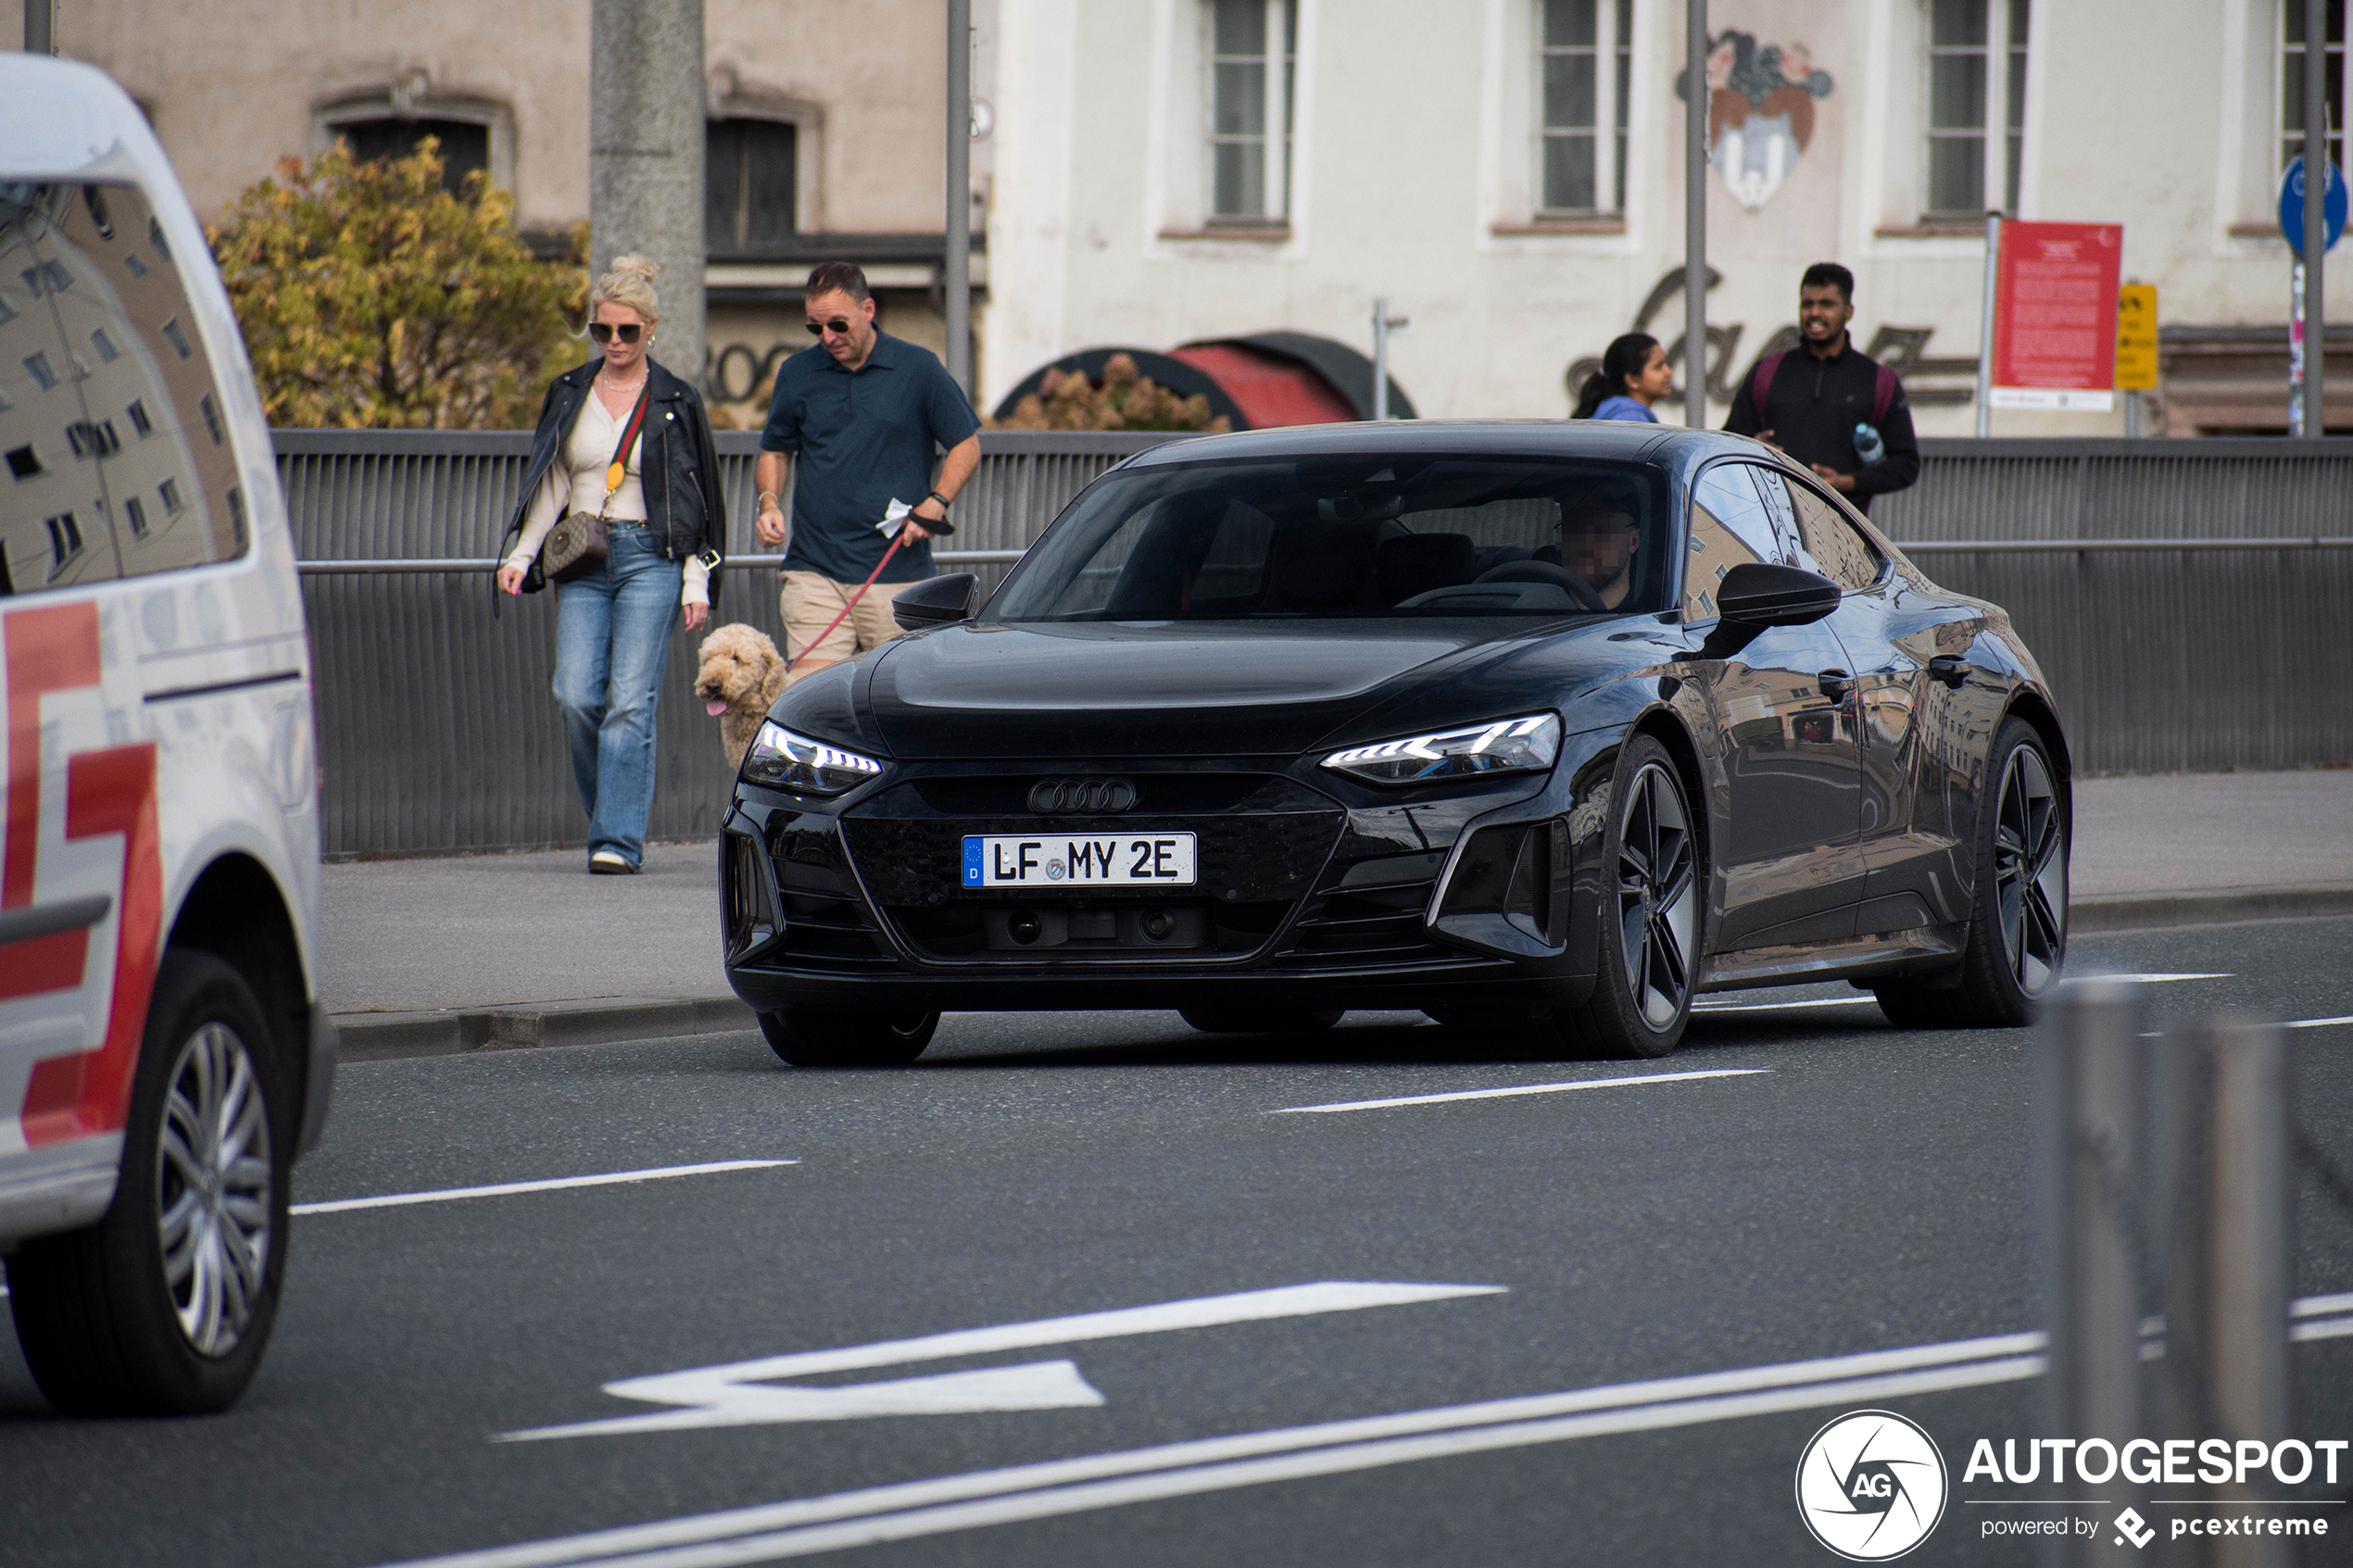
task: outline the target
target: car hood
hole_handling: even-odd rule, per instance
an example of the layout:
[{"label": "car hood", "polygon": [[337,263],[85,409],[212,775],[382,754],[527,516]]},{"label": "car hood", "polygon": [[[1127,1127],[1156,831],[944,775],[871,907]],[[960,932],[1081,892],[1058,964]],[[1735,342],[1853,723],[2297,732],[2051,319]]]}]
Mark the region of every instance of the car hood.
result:
[{"label": "car hood", "polygon": [[891,753],[901,759],[1267,755],[1300,752],[1411,688],[1493,660],[1562,628],[1466,620],[1391,622],[1375,629],[1363,622],[1265,624],[1194,622],[1154,625],[963,623],[890,644],[872,667],[864,706]]}]

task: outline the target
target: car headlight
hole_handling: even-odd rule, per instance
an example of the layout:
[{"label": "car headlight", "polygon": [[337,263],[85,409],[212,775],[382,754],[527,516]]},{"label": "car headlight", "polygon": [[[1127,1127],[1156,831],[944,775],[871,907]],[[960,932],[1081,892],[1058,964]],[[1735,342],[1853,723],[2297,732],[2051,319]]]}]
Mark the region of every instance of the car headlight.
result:
[{"label": "car headlight", "polygon": [[1321,765],[1378,784],[1397,784],[1441,782],[1491,773],[1550,770],[1557,758],[1562,727],[1556,715],[1547,713],[1497,721],[1478,725],[1416,735],[1338,751],[1325,758]]},{"label": "car headlight", "polygon": [[742,763],[742,776],[754,782],[816,796],[837,796],[881,774],[882,762],[789,731],[772,721],[765,721]]}]

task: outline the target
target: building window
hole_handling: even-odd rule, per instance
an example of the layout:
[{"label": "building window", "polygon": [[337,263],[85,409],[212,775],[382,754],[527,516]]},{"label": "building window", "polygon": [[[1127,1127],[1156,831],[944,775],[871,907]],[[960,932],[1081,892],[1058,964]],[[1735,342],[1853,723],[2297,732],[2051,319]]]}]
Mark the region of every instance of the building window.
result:
[{"label": "building window", "polygon": [[134,399],[126,407],[126,415],[137,435],[143,439],[154,433],[152,420],[142,399]]},{"label": "building window", "polygon": [[1586,214],[1623,210],[1631,67],[1632,0],[1540,0],[1538,99],[1541,108],[1539,136],[1540,211],[1548,214]]},{"label": "building window", "polygon": [[165,320],[159,329],[162,335],[181,358],[185,359],[191,357],[192,350],[188,340],[176,317]]},{"label": "building window", "polygon": [[706,247],[712,256],[753,254],[787,243],[795,233],[797,127],[789,122],[761,119],[731,119],[708,121],[706,146]]},{"label": "building window", "polygon": [[441,184],[452,194],[462,194],[467,175],[478,170],[487,173],[490,166],[490,128],[484,123],[448,119],[404,119],[389,118],[340,120],[328,127],[330,133],[347,142],[355,164],[411,156],[427,135],[437,140],[444,169]]},{"label": "building window", "polygon": [[1930,0],[1926,211],[1931,217],[1974,218],[1989,210],[2017,211],[2023,139],[2030,0]]},{"label": "building window", "polygon": [[[2304,153],[2305,0],[2282,0],[2284,13],[2278,101],[2281,106],[2281,170]],[[2346,36],[2347,0],[2324,0],[2324,101],[2326,146],[2330,161],[2343,170],[2346,157]]]},{"label": "building window", "polygon": [[41,389],[45,391],[54,388],[60,379],[44,351],[37,351],[22,360],[27,371]]},{"label": "building window", "polygon": [[37,476],[45,471],[34,447],[29,445],[7,451],[6,456],[6,464],[13,479],[19,482]]},{"label": "building window", "polygon": [[104,329],[95,329],[91,334],[94,346],[102,362],[111,362],[119,358],[119,352]]},{"label": "building window", "polygon": [[124,513],[129,526],[134,537],[145,538],[149,529],[143,499],[135,495],[126,499],[124,503]]},{"label": "building window", "polygon": [[75,515],[69,512],[47,518],[44,521],[52,545],[53,561],[50,573],[52,579],[83,550],[83,541]]},{"label": "building window", "polygon": [[1296,5],[1293,0],[1210,0],[1209,171],[1212,220],[1278,221],[1288,217],[1293,94],[1296,63]]},{"label": "building window", "polygon": [[158,485],[158,494],[168,514],[176,516],[183,509],[184,504],[176,479],[165,478]]},{"label": "building window", "polygon": [[221,444],[223,436],[222,425],[211,395],[208,395],[200,399],[199,406],[202,416],[212,443],[217,445]]}]

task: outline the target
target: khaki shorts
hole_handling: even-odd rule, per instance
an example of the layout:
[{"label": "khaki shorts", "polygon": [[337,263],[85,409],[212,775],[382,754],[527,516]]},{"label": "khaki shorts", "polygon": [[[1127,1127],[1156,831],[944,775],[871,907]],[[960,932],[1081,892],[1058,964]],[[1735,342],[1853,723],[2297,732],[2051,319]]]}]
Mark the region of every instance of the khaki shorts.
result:
[{"label": "khaki shorts", "polygon": [[868,588],[850,614],[827,634],[825,630],[858,591],[858,584],[837,583],[812,571],[781,571],[780,613],[786,634],[787,658],[797,658],[824,633],[824,640],[809,652],[808,661],[793,670],[788,684],[825,663],[846,660],[901,633],[891,615],[891,599],[912,583],[876,583]]}]

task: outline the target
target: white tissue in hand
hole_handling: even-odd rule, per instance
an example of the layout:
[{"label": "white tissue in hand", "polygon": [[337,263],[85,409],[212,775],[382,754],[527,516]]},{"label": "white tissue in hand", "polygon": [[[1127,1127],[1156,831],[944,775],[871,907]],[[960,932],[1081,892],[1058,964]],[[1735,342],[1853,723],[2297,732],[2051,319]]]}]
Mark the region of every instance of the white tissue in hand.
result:
[{"label": "white tissue in hand", "polygon": [[894,535],[905,519],[910,516],[913,508],[908,504],[894,497],[887,504],[885,518],[875,526],[887,537]]}]

